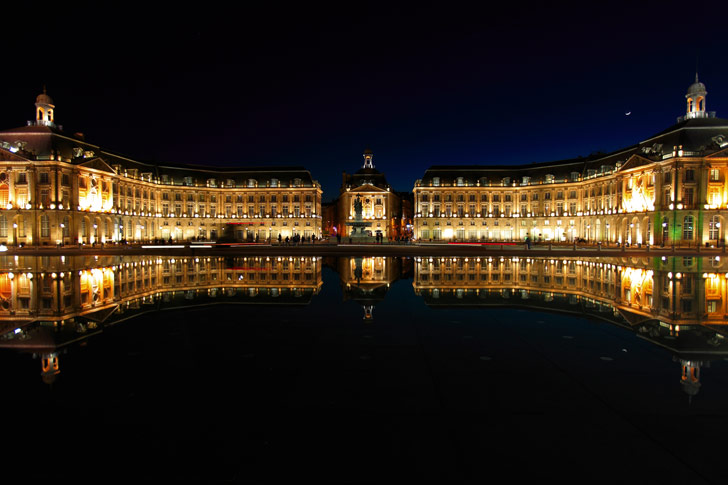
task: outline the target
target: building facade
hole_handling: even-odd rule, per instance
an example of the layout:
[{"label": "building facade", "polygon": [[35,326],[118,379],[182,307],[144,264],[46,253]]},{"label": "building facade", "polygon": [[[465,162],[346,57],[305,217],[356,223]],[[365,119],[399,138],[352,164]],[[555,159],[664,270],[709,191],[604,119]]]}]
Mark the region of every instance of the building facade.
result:
[{"label": "building facade", "polygon": [[227,223],[239,224],[238,236],[245,239],[262,241],[293,236],[321,236],[321,187],[303,167],[275,167],[234,169],[165,165],[141,162],[105,151],[85,141],[82,135],[67,135],[55,122],[55,104],[45,92],[36,98],[36,119],[26,126],[0,132],[0,243],[39,245],[108,243],[122,241],[142,242],[160,239],[177,241],[198,239],[215,240]]},{"label": "building facade", "polygon": [[705,111],[706,88],[697,78],[687,91],[687,112],[675,125],[633,146],[608,154],[555,162],[515,166],[432,166],[414,186],[415,210],[414,237],[421,241],[524,241],[527,237],[534,241],[573,242],[577,241],[626,244],[677,245],[685,246],[722,245],[725,241],[725,220],[728,198],[726,182],[728,155],[728,120],[716,118],[714,112]]},{"label": "building facade", "polygon": [[339,234],[344,237],[349,236],[350,227],[346,224],[355,218],[355,201],[358,196],[362,203],[362,217],[364,221],[371,223],[369,230],[373,237],[378,234],[385,238],[397,237],[401,223],[401,217],[397,213],[401,205],[399,198],[388,183],[384,174],[375,169],[373,162],[373,152],[368,149],[363,152],[364,162],[363,167],[353,174],[343,172],[340,194],[335,204],[335,229],[331,234]]}]

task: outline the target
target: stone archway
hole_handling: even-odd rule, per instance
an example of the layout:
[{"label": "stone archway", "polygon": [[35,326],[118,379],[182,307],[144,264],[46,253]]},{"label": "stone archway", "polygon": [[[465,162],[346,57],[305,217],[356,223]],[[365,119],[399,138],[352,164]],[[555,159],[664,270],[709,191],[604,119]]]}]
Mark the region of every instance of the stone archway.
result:
[{"label": "stone archway", "polygon": [[646,215],[642,217],[640,222],[641,240],[641,244],[647,244],[652,245],[654,240],[654,228],[652,224],[649,216]]}]

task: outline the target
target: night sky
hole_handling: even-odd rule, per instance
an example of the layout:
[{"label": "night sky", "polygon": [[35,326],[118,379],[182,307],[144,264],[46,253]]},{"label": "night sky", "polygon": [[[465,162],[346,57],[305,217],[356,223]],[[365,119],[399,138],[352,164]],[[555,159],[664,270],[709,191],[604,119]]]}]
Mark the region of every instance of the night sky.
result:
[{"label": "night sky", "polygon": [[496,8],[454,2],[416,3],[371,2],[307,3],[240,2],[237,10],[180,10],[182,4],[172,4],[167,11],[150,10],[151,5],[126,2],[113,9],[95,7],[16,9],[4,12],[1,129],[20,126],[34,117],[33,101],[45,84],[57,107],[56,120],[68,133],[83,132],[90,143],[144,161],[234,166],[303,165],[323,184],[325,201],[338,195],[342,171],[353,172],[361,167],[363,149],[373,149],[375,167],[384,172],[396,190],[409,191],[428,166],[436,164],[511,164],[551,161],[626,147],[670,126],[685,112],[685,91],[694,79],[696,65],[708,91],[707,108],[728,118],[728,72],[725,3],[643,2],[637,7],[611,2],[566,4],[512,2]]}]

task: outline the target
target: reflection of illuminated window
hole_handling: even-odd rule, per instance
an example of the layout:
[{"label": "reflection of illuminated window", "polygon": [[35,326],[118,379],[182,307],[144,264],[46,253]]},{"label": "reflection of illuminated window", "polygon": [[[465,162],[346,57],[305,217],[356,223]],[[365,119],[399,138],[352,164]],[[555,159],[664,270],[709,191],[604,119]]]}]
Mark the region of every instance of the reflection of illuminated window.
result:
[{"label": "reflection of illuminated window", "polygon": [[688,313],[692,312],[692,300],[688,299],[685,299],[681,300],[681,311],[684,313]]}]

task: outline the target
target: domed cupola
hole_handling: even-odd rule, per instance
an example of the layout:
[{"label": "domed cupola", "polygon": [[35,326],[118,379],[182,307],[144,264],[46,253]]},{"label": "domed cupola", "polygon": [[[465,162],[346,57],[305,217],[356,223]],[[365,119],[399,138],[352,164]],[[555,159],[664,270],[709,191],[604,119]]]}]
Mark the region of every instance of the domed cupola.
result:
[{"label": "domed cupola", "polygon": [[51,97],[47,94],[44,86],[43,92],[37,96],[35,104],[36,108],[36,124],[46,126],[55,126],[54,119],[54,114],[55,108],[54,103]]},{"label": "domed cupola", "polygon": [[369,148],[365,149],[363,155],[364,159],[364,163],[363,168],[366,169],[374,169],[373,160],[373,153]]},{"label": "domed cupola", "polygon": [[686,96],[687,102],[687,110],[685,119],[702,118],[707,118],[709,115],[705,108],[705,103],[707,92],[705,85],[699,81],[697,72],[695,78],[695,82],[689,86]]}]

